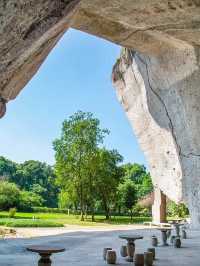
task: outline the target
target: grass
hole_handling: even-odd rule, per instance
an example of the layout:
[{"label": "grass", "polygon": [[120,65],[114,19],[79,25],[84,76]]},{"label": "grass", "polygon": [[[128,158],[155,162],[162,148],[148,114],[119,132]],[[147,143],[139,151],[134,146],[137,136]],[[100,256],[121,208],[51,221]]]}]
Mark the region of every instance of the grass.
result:
[{"label": "grass", "polygon": [[0,225],[11,227],[61,227],[65,225],[72,225],[91,226],[114,225],[133,224],[137,224],[142,223],[145,221],[151,221],[151,217],[134,217],[131,222],[130,217],[126,216],[118,216],[112,217],[109,221],[105,220],[105,216],[99,215],[95,215],[95,222],[92,222],[89,215],[85,221],[80,221],[80,217],[75,215],[70,215],[59,213],[19,213],[21,212],[16,213],[15,218],[9,218],[8,212],[0,212]]},{"label": "grass", "polygon": [[38,220],[26,219],[19,219],[9,218],[5,218],[0,220],[0,224],[1,226],[12,227],[46,227],[62,227],[65,226],[61,223],[52,221],[37,219]]}]

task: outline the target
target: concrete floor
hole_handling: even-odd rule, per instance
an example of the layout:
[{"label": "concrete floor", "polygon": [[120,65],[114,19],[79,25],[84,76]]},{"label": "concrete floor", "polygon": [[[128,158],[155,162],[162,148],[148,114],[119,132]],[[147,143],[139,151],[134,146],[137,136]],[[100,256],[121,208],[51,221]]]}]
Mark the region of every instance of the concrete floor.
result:
[{"label": "concrete floor", "polygon": [[[136,241],[136,252],[143,252],[150,246],[150,236],[153,234],[157,235],[160,240],[160,232],[155,229],[132,230],[123,231],[118,230],[110,231],[94,231],[86,232],[82,231],[65,233],[66,234],[39,237],[24,239],[23,238],[17,239],[12,239],[0,240],[0,265],[3,266],[28,266],[36,266],[38,258],[35,254],[26,251],[26,246],[34,244],[54,245],[58,245],[66,248],[66,252],[55,255],[52,257],[53,261],[53,265],[58,266],[102,266],[107,264],[102,259],[102,253],[103,247],[111,247],[117,251],[118,258],[117,261],[117,265],[122,265],[124,266],[133,265],[133,263],[127,263],[119,254],[119,249],[121,245],[125,243],[124,241],[119,239],[118,235],[122,232],[138,233],[144,236],[144,239]],[[171,246],[167,247],[156,247],[156,255],[157,259],[154,264],[157,266],[183,266],[188,265],[195,266],[200,265],[200,232],[196,232],[188,232],[188,238],[182,242],[182,249],[176,249]]]}]

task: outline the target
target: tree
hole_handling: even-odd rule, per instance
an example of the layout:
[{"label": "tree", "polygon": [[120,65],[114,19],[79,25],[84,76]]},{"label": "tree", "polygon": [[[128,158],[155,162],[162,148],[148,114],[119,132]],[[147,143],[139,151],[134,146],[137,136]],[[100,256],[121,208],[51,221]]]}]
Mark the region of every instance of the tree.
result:
[{"label": "tree", "polygon": [[90,180],[91,178],[92,166],[91,164],[95,155],[97,151],[98,145],[103,142],[103,139],[109,130],[101,129],[99,125],[100,123],[98,119],[94,118],[92,114],[79,111],[63,122],[62,130],[60,138],[55,140],[53,144],[55,152],[55,156],[56,162],[55,169],[57,177],[57,183],[61,186],[62,190],[69,191],[75,195],[78,200],[80,206],[81,214],[81,220],[84,220],[84,215],[88,201],[88,192],[91,188]]},{"label": "tree", "polygon": [[61,189],[60,193],[59,194],[59,208],[61,208],[66,209],[64,208],[71,209],[75,209],[77,211],[79,203],[77,195],[75,192],[74,188],[72,183],[69,185],[67,189]]},{"label": "tree", "polygon": [[15,178],[16,174],[17,164],[13,162],[10,160],[9,160],[2,156],[0,156],[0,172],[1,180],[8,180],[15,183]]},{"label": "tree", "polygon": [[142,176],[142,180],[141,184],[138,185],[139,189],[138,197],[140,198],[148,194],[153,191],[153,187],[152,180],[150,174],[151,173],[147,173]]},{"label": "tree", "polygon": [[132,180],[136,186],[137,193],[137,197],[140,198],[151,192],[153,189],[153,187],[151,178],[150,174],[146,171],[146,169],[144,165],[137,164],[135,163],[133,164],[129,163],[124,165],[123,164],[124,174],[124,178],[127,178]]},{"label": "tree", "polygon": [[137,192],[135,183],[129,178],[126,178],[123,183],[120,183],[118,188],[119,198],[120,196],[120,201],[123,207],[127,208],[128,209],[130,213],[131,219],[132,221],[133,213],[133,207],[137,201]]},{"label": "tree", "polygon": [[18,164],[1,156],[0,159],[0,180],[7,181],[11,183],[15,183],[21,190],[31,191],[44,199],[41,201],[48,207],[57,207],[57,197],[59,191],[55,183],[55,178],[54,169],[50,166],[45,163],[33,160],[27,161],[21,164]]},{"label": "tree", "polygon": [[26,191],[22,190],[20,193],[19,202],[18,201],[17,205],[20,210],[27,211],[31,210],[32,207],[37,207],[42,206],[43,202],[43,198],[39,195],[33,192]]},{"label": "tree", "polygon": [[45,163],[40,162],[38,161],[30,160],[18,165],[16,173],[15,182],[22,190],[31,191],[36,194],[43,198],[43,204],[48,207],[56,207],[57,205],[58,189],[56,185],[55,184],[55,179],[56,177],[54,173],[54,169],[50,166]]},{"label": "tree", "polygon": [[109,151],[104,148],[98,150],[98,162],[96,165],[96,175],[95,184],[96,190],[100,200],[101,200],[102,206],[105,212],[106,218],[107,219],[111,218],[110,217],[110,209],[111,205],[114,205],[116,200],[117,188],[121,178],[122,178],[122,168],[117,165],[121,162],[122,162],[123,158],[116,150],[111,150]]},{"label": "tree", "polygon": [[3,210],[7,210],[10,208],[16,207],[18,204],[20,196],[20,191],[18,187],[14,183],[10,183],[7,181],[1,181],[0,184],[0,209]]}]

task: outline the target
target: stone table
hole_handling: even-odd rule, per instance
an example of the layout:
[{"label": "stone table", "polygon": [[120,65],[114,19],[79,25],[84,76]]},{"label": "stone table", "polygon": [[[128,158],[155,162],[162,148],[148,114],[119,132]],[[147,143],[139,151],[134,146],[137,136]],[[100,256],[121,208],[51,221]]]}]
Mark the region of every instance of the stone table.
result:
[{"label": "stone table", "polygon": [[165,247],[163,246],[168,246],[167,239],[167,232],[173,230],[171,228],[163,227],[164,228],[158,227],[157,230],[160,230],[162,235],[162,242],[163,242],[162,246]]},{"label": "stone table", "polygon": [[65,252],[65,248],[57,247],[48,246],[44,246],[40,245],[41,246],[34,245],[36,246],[31,246],[27,247],[27,250],[33,252],[38,253],[40,256],[40,258],[38,262],[38,266],[51,266],[51,260],[50,258],[53,253]]},{"label": "stone table", "polygon": [[143,236],[139,235],[131,234],[122,234],[124,235],[119,235],[119,238],[124,239],[127,241],[127,249],[128,257],[125,259],[129,262],[133,262],[133,259],[135,251],[135,240],[143,239]]},{"label": "stone table", "polygon": [[184,218],[174,218],[172,219],[168,219],[168,223],[172,224],[175,223],[181,223],[186,222],[186,219]]}]

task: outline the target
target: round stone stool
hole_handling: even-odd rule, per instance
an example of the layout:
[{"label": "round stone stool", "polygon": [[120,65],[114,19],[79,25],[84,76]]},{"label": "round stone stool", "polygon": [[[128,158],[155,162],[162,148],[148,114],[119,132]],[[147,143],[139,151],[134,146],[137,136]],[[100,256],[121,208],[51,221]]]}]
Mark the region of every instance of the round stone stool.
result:
[{"label": "round stone stool", "polygon": [[153,264],[153,253],[151,252],[144,252],[144,264],[147,266],[152,266]]},{"label": "round stone stool", "polygon": [[128,255],[127,250],[127,246],[122,245],[120,249],[120,255],[123,257],[127,257]]},{"label": "round stone stool", "polygon": [[168,230],[167,233],[167,238],[170,238],[171,234],[171,230]]},{"label": "round stone stool", "polygon": [[182,237],[183,239],[187,239],[187,234],[185,230],[186,229],[182,229]]},{"label": "round stone stool", "polygon": [[134,259],[135,263],[135,266],[144,266],[144,254],[138,254],[140,253],[136,254],[135,255]]},{"label": "round stone stool", "polygon": [[108,264],[116,264],[116,258],[117,260],[116,252],[113,250],[108,250],[106,256],[107,265]]},{"label": "round stone stool", "polygon": [[156,248],[149,248],[148,247],[147,252],[151,252],[153,255],[153,259],[154,261],[156,256],[155,249]]},{"label": "round stone stool", "polygon": [[152,236],[152,240],[151,238],[152,242],[152,246],[156,247],[158,244],[158,240],[156,236]]},{"label": "round stone stool", "polygon": [[170,239],[170,242],[173,246],[174,241],[176,237],[175,235],[172,235]]},{"label": "round stone stool", "polygon": [[112,250],[112,248],[104,248],[103,251],[103,259],[106,260],[107,251],[110,250]]},{"label": "round stone stool", "polygon": [[181,242],[180,237],[176,237],[174,240],[173,244],[175,248],[181,248]]}]

